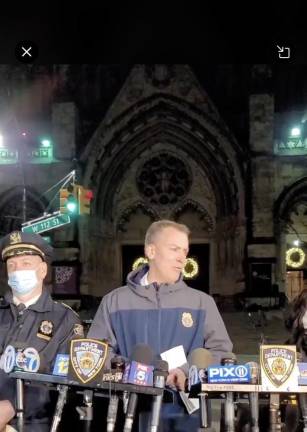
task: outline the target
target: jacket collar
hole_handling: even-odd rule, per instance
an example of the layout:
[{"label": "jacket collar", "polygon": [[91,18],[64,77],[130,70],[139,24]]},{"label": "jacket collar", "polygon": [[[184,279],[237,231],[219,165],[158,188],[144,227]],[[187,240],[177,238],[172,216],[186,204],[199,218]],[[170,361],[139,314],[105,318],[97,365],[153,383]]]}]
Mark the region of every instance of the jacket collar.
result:
[{"label": "jacket collar", "polygon": [[[49,293],[46,288],[43,288],[42,294],[40,296],[36,302],[28,307],[28,309],[33,310],[37,312],[47,312],[52,310],[53,306],[53,301]],[[5,301],[9,304],[14,304],[13,300],[13,296],[11,292],[9,292],[5,294]]]},{"label": "jacket collar", "polygon": [[131,288],[135,290],[139,294],[148,297],[150,292],[153,290],[157,291],[158,289],[160,293],[170,293],[187,288],[187,285],[183,282],[182,277],[176,282],[172,284],[167,283],[158,285],[156,282],[154,282],[148,285],[144,286],[141,285],[141,280],[144,276],[149,270],[149,266],[146,264],[138,269],[130,273],[127,278],[127,285]]}]

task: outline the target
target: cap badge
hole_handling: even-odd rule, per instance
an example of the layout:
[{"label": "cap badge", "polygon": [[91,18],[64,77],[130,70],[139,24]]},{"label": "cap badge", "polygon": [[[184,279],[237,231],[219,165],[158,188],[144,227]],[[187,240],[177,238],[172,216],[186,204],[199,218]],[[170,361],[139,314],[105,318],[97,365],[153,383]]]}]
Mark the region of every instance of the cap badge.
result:
[{"label": "cap badge", "polygon": [[14,244],[21,243],[22,241],[21,236],[19,232],[12,232],[10,235],[10,244]]}]

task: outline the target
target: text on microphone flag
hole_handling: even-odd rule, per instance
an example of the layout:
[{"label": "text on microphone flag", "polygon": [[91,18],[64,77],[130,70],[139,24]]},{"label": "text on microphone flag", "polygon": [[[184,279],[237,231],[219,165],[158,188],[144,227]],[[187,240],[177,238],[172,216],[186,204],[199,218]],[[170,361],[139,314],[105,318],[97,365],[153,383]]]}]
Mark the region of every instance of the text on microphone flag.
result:
[{"label": "text on microphone flag", "polygon": [[55,363],[53,368],[52,375],[61,376],[66,376],[68,375],[69,365],[69,355],[67,354],[57,354]]},{"label": "text on microphone flag", "polygon": [[73,339],[70,344],[70,354],[69,373],[75,378],[85,384],[96,379],[97,379],[103,368],[107,356],[108,348],[108,343],[95,339]]},{"label": "text on microphone flag", "polygon": [[143,364],[135,361],[131,361],[131,362],[127,364],[125,370],[123,378],[123,382],[132,384],[148,386],[153,386],[153,373],[154,367],[152,366]]},{"label": "text on microphone flag", "polygon": [[38,352],[35,348],[31,347],[24,348],[16,348],[12,345],[8,345],[5,350],[2,356],[1,361],[1,366],[6,373],[10,373],[14,370],[17,370],[27,372],[38,372],[40,365],[40,357]]},{"label": "text on microphone flag", "polygon": [[208,366],[208,383],[251,383],[251,373],[249,365],[225,365],[223,366],[218,365],[214,366]]}]

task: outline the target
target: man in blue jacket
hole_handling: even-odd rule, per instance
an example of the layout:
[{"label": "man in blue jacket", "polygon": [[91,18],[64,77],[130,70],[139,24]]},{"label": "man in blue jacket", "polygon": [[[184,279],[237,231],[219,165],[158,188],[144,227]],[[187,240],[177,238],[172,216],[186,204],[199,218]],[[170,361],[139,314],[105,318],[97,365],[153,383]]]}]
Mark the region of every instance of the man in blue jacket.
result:
[{"label": "man in blue jacket", "polygon": [[[232,350],[232,345],[220,314],[212,297],[200,291],[188,287],[182,279],[182,273],[189,250],[189,229],[184,225],[166,220],[161,220],[152,224],[147,231],[145,239],[145,253],[149,264],[129,274],[126,285],[112,291],[103,298],[90,329],[88,337],[109,339],[115,352],[124,356],[129,357],[135,345],[141,343],[149,344],[157,356],[163,352],[176,346],[182,345],[187,356],[196,348],[203,347],[210,350],[215,360],[219,362],[224,354]],[[185,372],[180,367],[169,371],[166,385],[179,390],[184,390],[186,378]],[[178,420],[181,428],[176,430],[192,432],[191,423],[185,423],[183,415],[185,409],[181,408],[181,416]],[[163,432],[172,430],[167,427],[167,423],[163,417]]]}]

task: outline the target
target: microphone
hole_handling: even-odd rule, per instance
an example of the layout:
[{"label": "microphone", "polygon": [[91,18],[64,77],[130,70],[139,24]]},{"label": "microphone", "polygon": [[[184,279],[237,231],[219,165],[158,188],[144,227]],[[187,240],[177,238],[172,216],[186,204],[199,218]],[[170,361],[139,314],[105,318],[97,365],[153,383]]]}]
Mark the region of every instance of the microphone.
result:
[{"label": "microphone", "polygon": [[38,371],[41,365],[40,356],[38,352],[35,348],[26,346],[28,345],[19,342],[15,342],[7,346],[3,354],[2,366],[4,371],[7,373],[9,373],[15,370],[34,373]]},{"label": "microphone", "polygon": [[[251,432],[259,432],[259,412],[258,393],[256,392],[251,392],[248,394],[249,400],[251,419]],[[250,367],[251,377],[251,382],[252,384],[256,384],[258,383],[259,375],[259,367],[257,362],[252,361],[245,364]]]},{"label": "microphone", "polygon": [[[115,428],[116,421],[119,401],[119,398],[117,394],[113,394],[110,398],[109,403],[107,415],[107,432],[113,432]],[[123,357],[119,356],[116,356],[111,359],[111,370],[115,375],[117,374],[121,374],[121,378],[123,376],[123,372],[125,367],[125,361]]]},{"label": "microphone", "polygon": [[[131,356],[131,361],[130,366],[127,370],[128,370],[128,382],[135,384],[148,385],[153,385],[148,382],[150,380],[150,375],[148,372],[148,368],[154,369],[148,365],[153,362],[154,354],[152,350],[148,345],[144,344],[139,344],[135,346]],[[130,393],[125,420],[123,432],[131,432],[132,428],[138,399],[138,395],[135,393]],[[126,370],[125,374],[126,377]],[[152,379],[152,373],[151,376]]]},{"label": "microphone", "polygon": [[132,354],[130,362],[126,365],[124,374],[123,379],[123,383],[128,383],[136,385],[153,386],[153,371],[154,367],[150,366],[153,362],[154,354],[152,350],[148,345],[144,344],[139,344],[134,347]]},{"label": "microphone", "polygon": [[[154,387],[164,389],[168,372],[168,362],[161,360],[155,362],[155,367],[153,375],[153,381]],[[152,408],[152,413],[150,427],[150,432],[158,432],[159,423],[161,408],[163,398],[163,394],[154,396]]]},{"label": "microphone", "polygon": [[[189,370],[188,383],[188,388],[190,392],[192,386],[201,383],[205,383],[207,380],[207,373],[206,369],[214,362],[213,356],[209,350],[202,348],[197,348],[190,353],[188,357],[188,362],[190,366]],[[211,423],[207,398],[205,394],[202,394],[199,396],[200,400],[200,412],[201,428],[209,428]]]},{"label": "microphone", "polygon": [[105,369],[103,374],[102,375],[102,382],[122,382],[124,375],[124,374],[126,367],[126,359],[123,357],[117,355],[111,359],[111,369]]},{"label": "microphone", "polygon": [[[234,401],[233,392],[226,392],[225,409],[225,432],[235,432],[234,410]],[[221,360],[221,364],[224,365],[232,365],[236,364],[236,357],[234,353],[227,353],[225,357]]]},{"label": "microphone", "polygon": [[206,382],[206,371],[207,367],[214,363],[213,357],[210,351],[206,349],[202,348],[197,348],[190,353],[188,357],[188,362],[190,366],[189,370],[188,381],[188,389],[190,390],[192,386],[201,383]]}]

